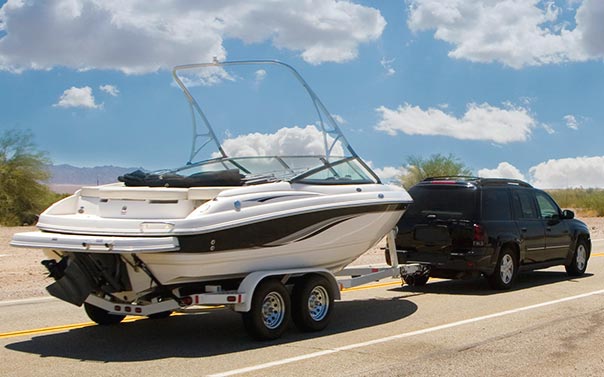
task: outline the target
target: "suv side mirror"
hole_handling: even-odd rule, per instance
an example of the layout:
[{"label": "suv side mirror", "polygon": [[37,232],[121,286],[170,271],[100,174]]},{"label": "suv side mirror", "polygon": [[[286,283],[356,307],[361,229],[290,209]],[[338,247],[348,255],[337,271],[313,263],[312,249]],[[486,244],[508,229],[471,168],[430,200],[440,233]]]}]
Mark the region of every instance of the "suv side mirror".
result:
[{"label": "suv side mirror", "polygon": [[562,219],[574,219],[575,215],[573,211],[569,210],[563,210],[562,215]]}]

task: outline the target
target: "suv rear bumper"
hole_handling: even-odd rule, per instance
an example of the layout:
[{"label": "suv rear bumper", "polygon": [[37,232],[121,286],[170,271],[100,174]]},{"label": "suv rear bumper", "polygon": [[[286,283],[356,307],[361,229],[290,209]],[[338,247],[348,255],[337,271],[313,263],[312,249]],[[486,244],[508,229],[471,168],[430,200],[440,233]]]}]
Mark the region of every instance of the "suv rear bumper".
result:
[{"label": "suv rear bumper", "polygon": [[399,263],[417,263],[429,265],[434,272],[431,276],[436,276],[440,270],[446,275],[446,271],[457,272],[467,272],[471,274],[482,273],[488,275],[493,273],[495,266],[492,249],[486,248],[475,248],[467,251],[443,252],[426,252],[399,250],[397,252]]}]

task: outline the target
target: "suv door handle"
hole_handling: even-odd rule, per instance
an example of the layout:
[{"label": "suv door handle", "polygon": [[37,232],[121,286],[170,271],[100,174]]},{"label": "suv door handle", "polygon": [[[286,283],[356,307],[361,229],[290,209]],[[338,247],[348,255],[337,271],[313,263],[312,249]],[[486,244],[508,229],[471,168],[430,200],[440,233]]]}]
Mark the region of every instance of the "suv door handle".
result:
[{"label": "suv door handle", "polygon": [[526,227],[522,227],[524,228],[521,228],[522,233],[523,232],[527,232],[528,229]]}]

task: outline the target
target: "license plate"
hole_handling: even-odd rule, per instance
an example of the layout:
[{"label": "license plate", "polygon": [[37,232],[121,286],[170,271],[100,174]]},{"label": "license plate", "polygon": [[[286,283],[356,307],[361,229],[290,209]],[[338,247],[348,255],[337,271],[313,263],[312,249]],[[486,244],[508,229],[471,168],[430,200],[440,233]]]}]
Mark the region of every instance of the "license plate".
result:
[{"label": "license plate", "polygon": [[451,242],[449,231],[446,226],[424,226],[420,227],[416,227],[414,231],[414,240],[429,244],[445,245]]}]

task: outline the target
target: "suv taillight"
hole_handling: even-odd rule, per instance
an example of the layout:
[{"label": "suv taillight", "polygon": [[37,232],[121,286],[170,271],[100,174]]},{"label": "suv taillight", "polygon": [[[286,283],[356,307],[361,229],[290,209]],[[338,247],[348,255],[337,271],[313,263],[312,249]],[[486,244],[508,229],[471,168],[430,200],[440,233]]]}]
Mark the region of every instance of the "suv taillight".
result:
[{"label": "suv taillight", "polygon": [[473,246],[484,246],[487,242],[487,235],[486,235],[484,227],[478,224],[474,224],[473,227],[474,229]]}]

